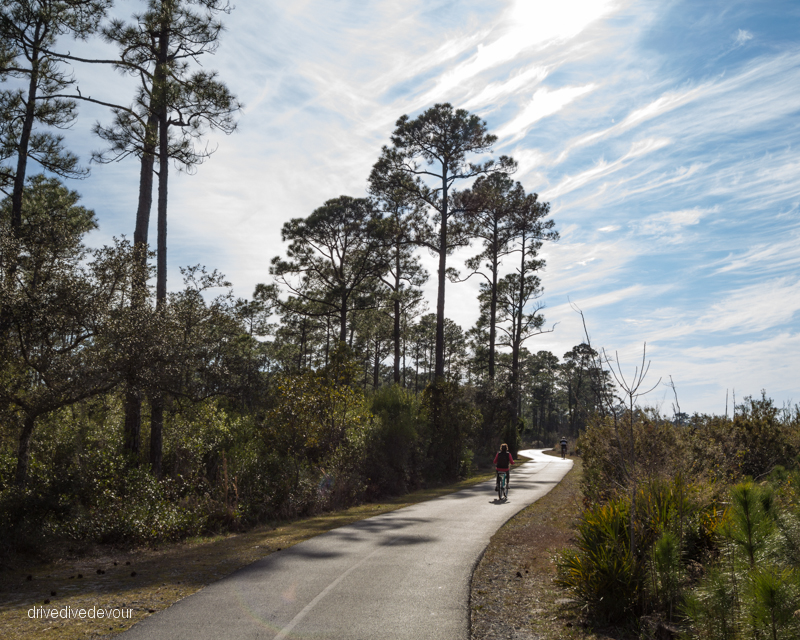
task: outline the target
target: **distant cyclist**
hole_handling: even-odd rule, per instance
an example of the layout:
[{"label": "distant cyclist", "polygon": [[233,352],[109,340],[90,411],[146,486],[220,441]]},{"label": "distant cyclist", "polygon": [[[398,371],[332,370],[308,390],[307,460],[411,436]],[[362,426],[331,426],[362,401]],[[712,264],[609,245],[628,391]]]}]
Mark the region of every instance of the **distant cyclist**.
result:
[{"label": "distant cyclist", "polygon": [[561,447],[562,459],[566,457],[568,441],[565,437],[562,437],[561,441],[560,442]]},{"label": "distant cyclist", "polygon": [[496,455],[494,459],[494,464],[496,468],[497,476],[497,485],[499,486],[501,472],[506,474],[506,487],[508,487],[510,483],[510,466],[514,464],[513,458],[508,450],[508,445],[504,443],[500,446],[500,450]]}]

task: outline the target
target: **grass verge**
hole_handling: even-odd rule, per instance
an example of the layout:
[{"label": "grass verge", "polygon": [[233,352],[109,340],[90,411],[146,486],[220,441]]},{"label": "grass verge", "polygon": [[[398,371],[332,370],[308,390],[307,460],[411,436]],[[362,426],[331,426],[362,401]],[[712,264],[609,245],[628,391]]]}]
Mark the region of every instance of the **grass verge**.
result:
[{"label": "grass verge", "polygon": [[572,545],[575,523],[582,510],[582,498],[580,483],[582,476],[582,460],[575,456],[573,468],[553,490],[511,519],[494,536],[472,576],[470,600],[471,640],[494,640],[498,638],[517,640],[563,639],[584,640],[606,640],[611,637],[586,627],[574,609],[569,608],[570,600],[552,583],[556,573],[554,557],[557,552]]},{"label": "grass verge", "polygon": [[[454,484],[422,490],[378,503],[366,504],[289,523],[258,527],[246,533],[199,538],[154,549],[119,550],[99,546],[81,557],[73,557],[67,549],[60,553],[51,549],[51,555],[60,559],[47,564],[18,561],[10,568],[0,572],[0,637],[9,640],[44,638],[56,640],[74,640],[90,638],[109,638],[124,631],[149,615],[165,608],[232,572],[270,554],[335,528],[454,492],[493,477],[495,472],[483,472]],[[29,618],[28,611],[35,607],[78,610],[93,608],[131,610],[130,619],[53,619]]]}]

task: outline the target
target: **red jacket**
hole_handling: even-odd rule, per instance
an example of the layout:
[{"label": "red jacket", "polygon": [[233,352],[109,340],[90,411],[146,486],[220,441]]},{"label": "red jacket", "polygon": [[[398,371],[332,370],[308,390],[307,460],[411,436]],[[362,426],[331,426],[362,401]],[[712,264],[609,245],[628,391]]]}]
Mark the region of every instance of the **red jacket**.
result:
[{"label": "red jacket", "polygon": [[[495,456],[494,461],[493,461],[496,467],[497,471],[508,471],[510,467],[500,468],[502,467],[497,467],[497,464],[499,453]],[[510,465],[513,465],[514,463],[513,459],[510,453],[511,452],[508,452],[508,456]]]}]

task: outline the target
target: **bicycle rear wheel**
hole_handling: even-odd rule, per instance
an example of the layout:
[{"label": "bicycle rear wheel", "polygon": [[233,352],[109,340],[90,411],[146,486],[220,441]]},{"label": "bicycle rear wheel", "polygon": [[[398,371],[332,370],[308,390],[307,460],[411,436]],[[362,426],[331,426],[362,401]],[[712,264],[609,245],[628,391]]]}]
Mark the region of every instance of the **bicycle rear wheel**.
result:
[{"label": "bicycle rear wheel", "polygon": [[503,499],[504,489],[504,477],[500,474],[497,480],[497,485],[498,499],[502,500]]}]

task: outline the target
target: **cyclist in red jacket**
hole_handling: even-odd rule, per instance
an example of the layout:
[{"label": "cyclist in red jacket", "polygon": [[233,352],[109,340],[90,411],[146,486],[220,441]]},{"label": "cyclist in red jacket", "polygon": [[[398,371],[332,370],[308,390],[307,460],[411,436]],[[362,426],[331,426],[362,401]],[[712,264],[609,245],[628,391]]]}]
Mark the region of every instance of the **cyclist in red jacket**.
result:
[{"label": "cyclist in red jacket", "polygon": [[510,486],[510,466],[514,464],[513,458],[508,450],[508,445],[504,443],[501,446],[500,451],[495,455],[494,462],[498,476],[497,482],[499,483],[499,473],[506,473],[506,486]]}]

